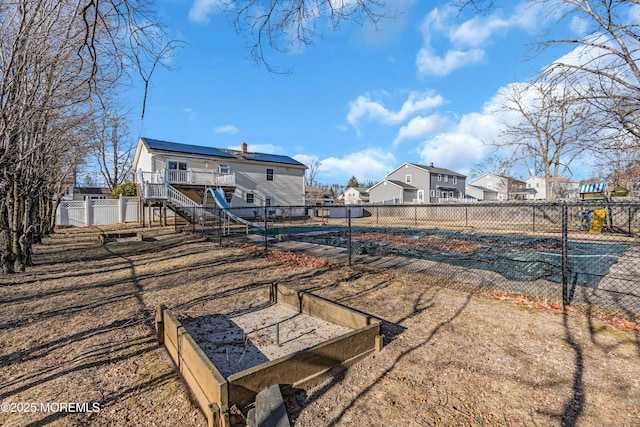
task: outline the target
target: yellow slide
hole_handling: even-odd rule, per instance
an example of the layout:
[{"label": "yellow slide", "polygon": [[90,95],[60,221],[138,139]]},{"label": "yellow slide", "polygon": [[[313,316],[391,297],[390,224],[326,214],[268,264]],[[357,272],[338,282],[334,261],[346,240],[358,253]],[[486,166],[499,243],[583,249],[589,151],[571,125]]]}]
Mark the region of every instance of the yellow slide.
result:
[{"label": "yellow slide", "polygon": [[593,218],[592,225],[589,231],[591,233],[601,233],[604,223],[606,215],[606,209],[595,209]]}]

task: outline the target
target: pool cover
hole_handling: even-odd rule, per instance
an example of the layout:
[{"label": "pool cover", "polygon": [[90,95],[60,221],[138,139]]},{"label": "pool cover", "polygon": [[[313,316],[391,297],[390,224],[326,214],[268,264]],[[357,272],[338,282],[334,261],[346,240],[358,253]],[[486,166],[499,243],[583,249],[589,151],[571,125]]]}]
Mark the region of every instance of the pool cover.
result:
[{"label": "pool cover", "polygon": [[[433,230],[363,228],[355,226],[352,230],[352,249],[355,254],[378,256],[390,255],[407,257],[496,272],[512,281],[529,281],[543,279],[558,283],[562,283],[562,242],[560,238],[540,238],[483,234],[471,234],[452,231]],[[568,241],[568,266],[570,285],[585,286],[596,289],[601,279],[609,272],[610,268],[627,249],[627,245],[598,242]],[[347,248],[348,232],[347,228],[325,227],[278,228],[277,234],[287,233],[288,239]]]}]

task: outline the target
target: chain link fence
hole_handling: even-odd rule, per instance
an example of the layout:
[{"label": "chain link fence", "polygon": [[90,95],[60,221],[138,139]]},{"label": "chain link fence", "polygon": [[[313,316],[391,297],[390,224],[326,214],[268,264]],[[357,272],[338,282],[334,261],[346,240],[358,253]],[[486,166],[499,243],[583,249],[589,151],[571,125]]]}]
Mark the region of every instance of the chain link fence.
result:
[{"label": "chain link fence", "polygon": [[[381,268],[393,268],[422,273],[441,279],[444,287],[493,289],[566,305],[583,304],[635,316],[640,315],[640,202],[595,202],[539,203],[532,202],[416,205],[372,205],[313,208],[303,207],[270,207],[253,210],[241,209],[231,211],[231,216],[224,211],[202,211],[199,223],[193,224],[176,222],[176,228],[207,234],[220,240],[249,240],[264,247],[318,253],[317,248],[323,248],[323,253],[336,255],[350,265],[359,263]],[[249,225],[238,222],[231,217],[242,217]]]}]

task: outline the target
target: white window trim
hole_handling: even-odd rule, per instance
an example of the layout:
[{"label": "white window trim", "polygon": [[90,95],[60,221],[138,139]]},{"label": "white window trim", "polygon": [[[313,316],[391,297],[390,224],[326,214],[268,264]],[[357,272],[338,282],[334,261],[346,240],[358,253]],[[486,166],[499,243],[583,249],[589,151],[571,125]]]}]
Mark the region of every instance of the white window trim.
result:
[{"label": "white window trim", "polygon": [[405,183],[411,183],[411,175],[409,174],[405,176]]},{"label": "white window trim", "polygon": [[169,167],[169,163],[176,163],[176,169],[170,169],[173,170],[182,170],[184,169],[179,169],[179,164],[182,163],[186,165],[186,169],[183,170],[189,170],[190,166],[189,161],[185,160],[169,159],[168,158],[165,162],[165,168],[170,171]]}]

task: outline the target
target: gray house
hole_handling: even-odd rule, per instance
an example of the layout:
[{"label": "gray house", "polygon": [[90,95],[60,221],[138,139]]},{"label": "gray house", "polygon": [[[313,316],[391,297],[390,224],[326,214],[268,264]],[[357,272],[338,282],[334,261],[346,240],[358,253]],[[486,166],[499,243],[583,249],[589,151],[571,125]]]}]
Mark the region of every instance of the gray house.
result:
[{"label": "gray house", "polygon": [[465,196],[465,184],[466,176],[447,169],[435,167],[431,162],[429,166],[411,163],[405,163],[388,174],[384,180],[369,188],[370,203],[385,204],[437,203],[457,201],[463,200]]}]

